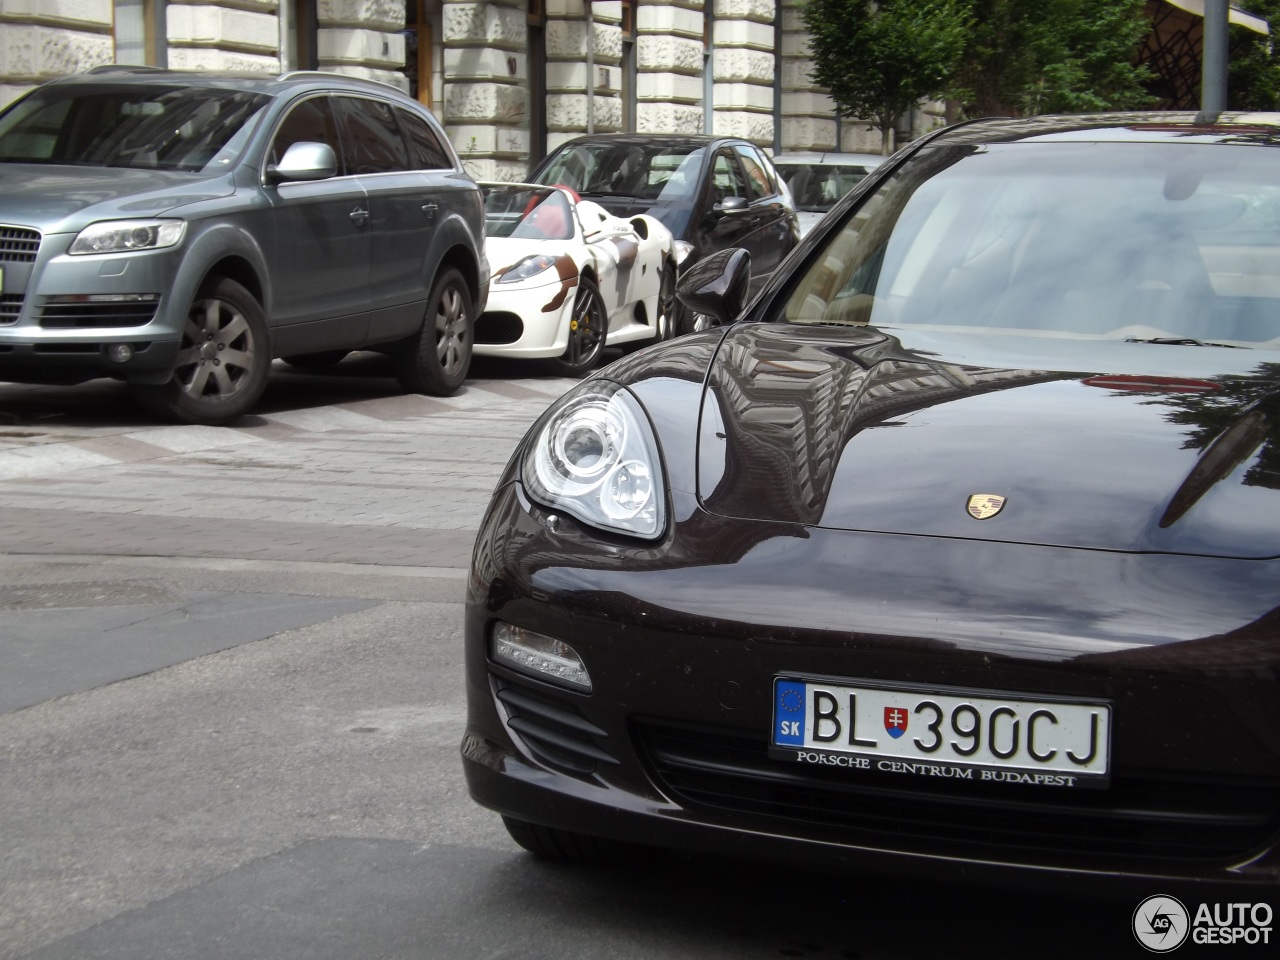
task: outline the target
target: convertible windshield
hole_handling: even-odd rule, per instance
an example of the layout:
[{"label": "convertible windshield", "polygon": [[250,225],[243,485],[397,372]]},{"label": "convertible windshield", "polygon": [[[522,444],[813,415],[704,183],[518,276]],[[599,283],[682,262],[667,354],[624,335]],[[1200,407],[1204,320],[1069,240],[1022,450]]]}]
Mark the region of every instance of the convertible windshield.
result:
[{"label": "convertible windshield", "polygon": [[539,182],[567,186],[584,195],[617,195],[653,200],[660,203],[686,201],[694,199],[705,149],[694,145],[648,144],[632,141],[587,142],[564,148],[538,177]]},{"label": "convertible windshield", "polygon": [[134,84],[126,88],[106,85],[97,89],[50,86],[37,90],[0,116],[0,161],[11,162],[194,171],[216,170],[229,167],[244,147],[251,126],[250,121],[270,99],[265,95],[242,91],[184,86],[146,86]]},{"label": "convertible windshield", "polygon": [[540,239],[570,239],[574,236],[573,213],[568,195],[564,190],[554,188],[512,187],[484,185],[486,236],[495,238]]},{"label": "convertible windshield", "polygon": [[785,318],[798,323],[863,323],[1013,330],[1032,334],[1251,345],[1280,339],[1280,174],[1273,149],[1248,145],[1141,143],[1036,143],[932,148],[905,165],[855,212],[803,277],[786,305]]}]

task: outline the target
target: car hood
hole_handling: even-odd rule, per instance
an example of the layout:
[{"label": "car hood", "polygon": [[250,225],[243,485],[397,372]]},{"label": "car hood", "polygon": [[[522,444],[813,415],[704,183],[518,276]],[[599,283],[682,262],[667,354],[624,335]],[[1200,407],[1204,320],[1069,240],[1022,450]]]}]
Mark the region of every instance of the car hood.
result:
[{"label": "car hood", "polygon": [[230,175],[225,173],[212,178],[171,171],[88,167],[67,167],[27,164],[0,164],[0,222],[33,227],[46,234],[77,231],[88,223],[104,219],[160,216],[180,206],[230,194],[234,188]]},{"label": "car hood", "polygon": [[698,490],[706,509],[715,514],[839,529],[1115,550],[1255,558],[1280,556],[1280,367],[1276,351],[884,329],[748,324],[729,329],[708,372],[699,433]]}]

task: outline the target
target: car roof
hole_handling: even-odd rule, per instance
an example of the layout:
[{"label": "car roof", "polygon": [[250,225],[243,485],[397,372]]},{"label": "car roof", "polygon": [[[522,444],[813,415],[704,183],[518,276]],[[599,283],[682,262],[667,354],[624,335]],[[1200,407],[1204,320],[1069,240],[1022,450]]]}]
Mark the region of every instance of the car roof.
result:
[{"label": "car roof", "polygon": [[707,134],[646,134],[624,133],[583,134],[565,142],[562,146],[594,142],[610,144],[629,144],[644,145],[649,144],[697,147],[720,143],[740,143],[754,145],[750,141],[740,137],[722,136]]},{"label": "car roof", "polygon": [[1068,115],[1048,115],[1016,119],[986,119],[958,124],[940,131],[929,142],[939,144],[967,144],[1025,142],[1148,142],[1250,143],[1262,145],[1280,145],[1280,112],[1242,112],[1204,113],[1150,111]]},{"label": "car roof", "polygon": [[281,74],[272,74],[249,72],[178,71],[159,68],[123,65],[103,65],[84,72],[49,81],[50,86],[87,85],[100,86],[104,84],[139,85],[170,85],[177,83],[185,85],[237,89],[277,96],[283,93],[309,89],[324,90],[340,89],[395,97],[405,103],[417,103],[395,86],[377,81],[318,71],[292,71]]},{"label": "car roof", "polygon": [[888,158],[877,154],[833,152],[797,152],[777,155],[773,158],[773,162],[778,165],[791,164],[828,164],[832,165],[845,164],[868,166],[877,166]]}]

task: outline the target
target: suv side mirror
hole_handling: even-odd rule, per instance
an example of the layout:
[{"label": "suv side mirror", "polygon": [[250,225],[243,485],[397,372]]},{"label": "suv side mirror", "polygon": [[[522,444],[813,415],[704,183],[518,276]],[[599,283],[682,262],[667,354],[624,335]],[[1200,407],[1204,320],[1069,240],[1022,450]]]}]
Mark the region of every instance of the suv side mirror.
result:
[{"label": "suv side mirror", "polygon": [[336,156],[332,148],[327,144],[316,142],[298,141],[289,146],[279,164],[268,166],[266,171],[269,181],[275,183],[291,181],[312,181],[325,179],[335,176],[337,169]]},{"label": "suv side mirror", "polygon": [[714,209],[719,213],[723,215],[739,214],[748,210],[749,202],[745,198],[737,196],[731,196],[723,199]]},{"label": "suv side mirror", "polygon": [[696,313],[710,315],[722,326],[734,322],[743,308],[750,281],[750,255],[744,248],[733,248],[717,252],[701,259],[691,267],[677,285],[676,292],[679,299]]}]

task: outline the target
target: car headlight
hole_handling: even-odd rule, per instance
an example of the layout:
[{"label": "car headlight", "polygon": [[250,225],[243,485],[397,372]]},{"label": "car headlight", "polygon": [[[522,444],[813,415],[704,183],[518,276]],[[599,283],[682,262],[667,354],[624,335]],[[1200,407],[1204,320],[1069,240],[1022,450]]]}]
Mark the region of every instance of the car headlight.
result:
[{"label": "car headlight", "polygon": [[694,248],[693,244],[687,241],[677,240],[673,244],[673,248],[675,255],[675,261],[678,266],[683,264],[693,252]]},{"label": "car headlight", "polygon": [[185,234],[186,222],[181,220],[120,220],[94,223],[83,229],[71,244],[68,252],[73,255],[110,253],[164,248],[174,246],[181,242]]},{"label": "car headlight", "polygon": [[665,490],[656,440],[644,409],[629,391],[610,381],[592,381],[570,394],[540,428],[524,456],[522,478],[530,497],[546,506],[561,510],[593,526],[646,538],[660,537],[665,527]]},{"label": "car headlight", "polygon": [[557,257],[545,254],[539,254],[524,258],[497,278],[496,282],[501,283],[515,282],[531,278],[553,267],[557,261]]}]

